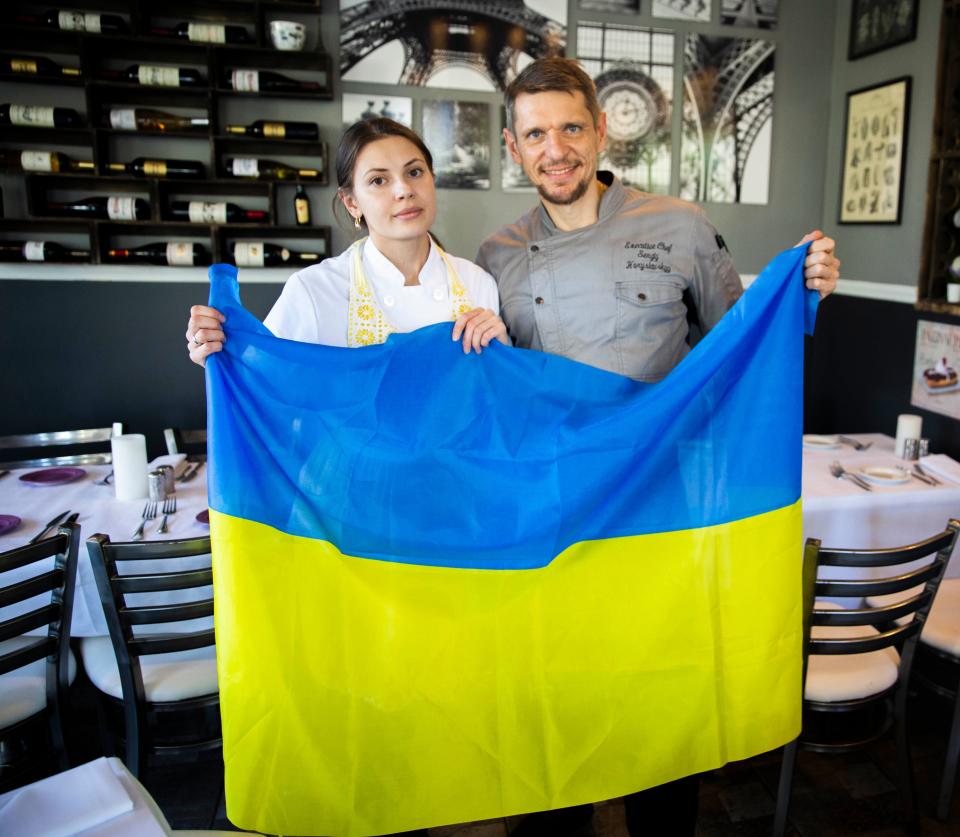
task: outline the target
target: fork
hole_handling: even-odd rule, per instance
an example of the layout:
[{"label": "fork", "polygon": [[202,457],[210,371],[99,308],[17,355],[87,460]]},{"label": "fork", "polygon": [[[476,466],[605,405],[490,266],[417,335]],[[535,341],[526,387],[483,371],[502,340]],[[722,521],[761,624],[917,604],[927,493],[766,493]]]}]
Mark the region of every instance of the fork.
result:
[{"label": "fork", "polygon": [[156,501],[148,501],[145,505],[142,514],[142,519],[140,524],[133,534],[132,541],[142,540],[144,527],[148,521],[156,518],[157,514],[157,505]]},{"label": "fork", "polygon": [[162,534],[167,532],[168,516],[174,514],[176,511],[176,496],[170,496],[164,500],[162,511],[163,517],[160,525],[157,530],[157,534]]},{"label": "fork", "polygon": [[110,484],[110,482],[114,475],[114,471],[112,469],[108,474],[101,479],[96,481],[94,484],[97,485],[105,486]]},{"label": "fork", "polygon": [[872,442],[864,443],[850,437],[838,435],[838,439],[841,443],[851,445],[856,451],[862,451],[872,447]]},{"label": "fork", "polygon": [[833,461],[830,466],[830,470],[833,476],[839,479],[844,477],[864,490],[871,491],[872,489],[867,483],[852,473],[845,470],[838,461]]}]

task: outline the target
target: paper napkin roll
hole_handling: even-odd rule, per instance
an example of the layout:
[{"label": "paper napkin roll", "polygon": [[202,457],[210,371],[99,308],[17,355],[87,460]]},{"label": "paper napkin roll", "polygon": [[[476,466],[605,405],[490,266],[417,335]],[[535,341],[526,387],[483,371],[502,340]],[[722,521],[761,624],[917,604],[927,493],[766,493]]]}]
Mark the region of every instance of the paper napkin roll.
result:
[{"label": "paper napkin roll", "polygon": [[902,458],[904,455],[904,442],[908,439],[921,439],[922,417],[917,415],[907,414],[902,414],[898,416],[896,433],[895,448],[895,452],[896,456]]},{"label": "paper napkin roll", "polygon": [[148,493],[147,472],[147,459],[145,437],[141,434],[126,434],[112,437],[111,444],[114,474],[115,495],[118,500],[132,500],[146,497]]}]

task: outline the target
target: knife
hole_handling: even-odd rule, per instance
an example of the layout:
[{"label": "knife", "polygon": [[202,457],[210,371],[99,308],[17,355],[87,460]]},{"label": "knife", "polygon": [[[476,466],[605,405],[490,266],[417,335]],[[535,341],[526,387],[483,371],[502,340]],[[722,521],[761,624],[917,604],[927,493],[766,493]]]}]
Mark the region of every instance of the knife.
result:
[{"label": "knife", "polygon": [[181,474],[175,480],[179,482],[186,482],[192,477],[199,468],[199,463],[192,462],[194,463],[188,463]]},{"label": "knife", "polygon": [[73,513],[68,517],[59,525],[64,526],[70,525],[76,522],[79,516],[79,513]]},{"label": "knife", "polygon": [[941,481],[933,476],[918,463],[914,463],[913,469],[914,473],[927,479],[931,485],[940,485]]},{"label": "knife", "polygon": [[181,478],[181,482],[185,483],[190,481],[197,475],[203,464],[198,462],[194,464],[194,468],[190,471],[185,473]]},{"label": "knife", "polygon": [[61,520],[70,515],[70,510],[66,510],[49,521],[38,534],[33,537],[28,543],[31,544],[38,542],[48,532],[51,527],[58,524]]},{"label": "knife", "polygon": [[911,471],[910,476],[928,485],[933,486],[937,484],[933,480],[926,475],[921,473],[917,471]]}]

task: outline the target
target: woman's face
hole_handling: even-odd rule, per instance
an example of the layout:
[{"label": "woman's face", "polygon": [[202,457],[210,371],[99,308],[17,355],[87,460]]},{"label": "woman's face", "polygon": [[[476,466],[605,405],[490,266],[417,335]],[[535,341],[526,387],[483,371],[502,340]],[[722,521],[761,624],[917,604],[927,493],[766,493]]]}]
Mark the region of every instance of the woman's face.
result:
[{"label": "woman's face", "polygon": [[390,136],[367,144],[357,157],[354,169],[352,192],[343,194],[344,204],[354,217],[362,213],[373,240],[407,240],[419,238],[426,234],[435,219],[436,201],[434,179],[420,149],[404,137]]}]

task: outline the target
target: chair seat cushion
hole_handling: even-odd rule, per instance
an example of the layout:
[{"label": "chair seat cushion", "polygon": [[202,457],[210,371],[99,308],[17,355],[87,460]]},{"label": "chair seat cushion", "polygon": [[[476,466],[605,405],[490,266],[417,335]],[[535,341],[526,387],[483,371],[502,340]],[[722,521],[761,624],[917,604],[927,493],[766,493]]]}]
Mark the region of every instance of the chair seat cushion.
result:
[{"label": "chair seat cushion", "polygon": [[[886,648],[882,650],[859,654],[825,655],[810,654],[804,696],[806,700],[825,702],[836,702],[866,698],[880,693],[897,683],[899,656],[893,648]],[[812,638],[846,638],[861,637],[880,633],[871,626],[812,626],[811,631]],[[830,602],[818,602],[816,606],[819,610],[841,610],[840,606]]]},{"label": "chair seat cushion", "polygon": [[[215,645],[201,648],[178,652],[141,656],[140,661],[145,695],[148,702],[163,702],[184,700],[218,693]],[[82,659],[91,682],[101,691],[115,698],[122,699],[122,690],[118,667],[112,643],[108,636],[83,638],[81,645]]]},{"label": "chair seat cushion", "polygon": [[[960,656],[960,578],[943,579],[940,585],[921,635],[921,642],[953,656]],[[918,586],[906,592],[867,598],[868,603],[874,607],[888,605],[921,592],[922,587]],[[898,622],[902,624],[912,617],[902,617]]]},{"label": "chair seat cushion", "polygon": [[[43,710],[46,705],[46,659],[44,658],[0,676],[0,727],[11,726]],[[25,647],[35,642],[38,637],[21,636],[0,642],[0,654],[5,654]],[[76,661],[74,655],[69,650],[68,680],[72,684],[76,675]]]}]

